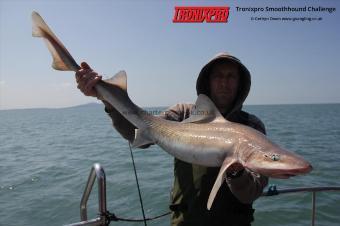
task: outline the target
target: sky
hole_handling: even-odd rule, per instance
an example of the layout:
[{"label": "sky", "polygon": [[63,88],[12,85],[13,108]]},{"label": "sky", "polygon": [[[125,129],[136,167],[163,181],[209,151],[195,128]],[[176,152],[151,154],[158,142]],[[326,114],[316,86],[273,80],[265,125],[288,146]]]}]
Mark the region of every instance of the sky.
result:
[{"label": "sky", "polygon": [[[124,69],[128,76],[128,91],[132,100],[139,106],[169,106],[181,102],[194,102],[196,98],[195,84],[197,76],[202,67],[215,55],[220,52],[227,52],[239,58],[252,74],[252,87],[245,104],[290,104],[313,103],[340,103],[340,1],[212,1],[194,1],[119,0],[115,1],[57,0],[42,1],[36,0],[0,0],[0,109],[35,108],[58,108],[96,102],[95,98],[84,96],[77,88],[73,72],[54,71],[51,67],[51,57],[42,39],[31,37],[32,26],[31,17],[32,11],[37,11],[78,62],[87,61],[95,71],[107,78]],[[175,6],[230,6],[228,23],[172,23]],[[323,7],[336,8],[335,12],[267,12],[249,12],[237,11],[237,7],[263,7]],[[315,21],[292,21],[256,20],[260,18],[283,18],[323,18]]]}]

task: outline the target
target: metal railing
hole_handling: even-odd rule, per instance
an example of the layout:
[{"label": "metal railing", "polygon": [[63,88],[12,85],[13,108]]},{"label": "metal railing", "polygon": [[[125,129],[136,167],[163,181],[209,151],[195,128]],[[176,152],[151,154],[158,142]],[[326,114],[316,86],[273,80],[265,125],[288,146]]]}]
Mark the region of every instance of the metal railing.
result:
[{"label": "metal railing", "polygon": [[[81,200],[80,209],[81,222],[65,225],[66,226],[105,226],[109,225],[110,221],[107,214],[108,213],[106,203],[106,181],[104,169],[97,162],[91,169],[85,189]],[[316,192],[327,191],[340,191],[340,186],[316,187],[303,187],[299,188],[285,189],[277,190],[275,186],[270,186],[267,192],[263,192],[262,196],[272,196],[281,194],[301,192],[312,192],[312,216],[311,225],[315,226],[316,204]],[[87,202],[93,187],[96,178],[98,182],[98,190],[99,212],[99,217],[89,220],[87,218]]]},{"label": "metal railing", "polygon": [[316,192],[327,191],[340,191],[340,186],[336,186],[318,187],[304,187],[298,188],[286,189],[276,190],[276,186],[272,186],[270,187],[269,187],[268,191],[263,193],[262,196],[272,196],[276,195],[289,193],[306,192],[312,192],[312,207],[311,226],[315,226],[316,205]]},{"label": "metal railing", "polygon": [[[80,206],[80,210],[81,222],[70,224],[65,226],[105,226],[109,224],[108,221],[106,214],[107,213],[106,198],[106,179],[104,170],[99,163],[95,163],[91,169],[85,189],[81,200]],[[87,218],[87,202],[92,190],[93,184],[94,186],[95,179],[97,179],[98,185],[98,190],[99,212],[99,217],[89,220]]]}]

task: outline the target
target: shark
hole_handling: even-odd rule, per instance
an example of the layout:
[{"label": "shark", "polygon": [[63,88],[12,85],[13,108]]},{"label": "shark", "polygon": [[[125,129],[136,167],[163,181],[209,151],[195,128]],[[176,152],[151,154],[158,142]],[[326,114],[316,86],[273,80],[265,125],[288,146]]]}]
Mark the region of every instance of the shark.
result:
[{"label": "shark", "polygon": [[[212,189],[206,207],[210,209],[220,187],[224,182],[228,168],[235,163],[240,163],[246,169],[268,177],[286,179],[298,175],[309,173],[312,169],[312,165],[301,156],[291,151],[286,150],[270,140],[263,134],[253,128],[226,120],[208,96],[200,94],[197,99],[190,117],[181,122],[177,122],[166,120],[148,113],[134,103],[129,97],[127,90],[127,76],[125,71],[121,71],[111,78],[99,81],[95,87],[99,98],[109,103],[137,128],[132,146],[136,148],[148,144],[156,144],[171,155],[185,162],[210,167],[221,167]],[[57,70],[68,71],[78,71],[80,67],[65,47],[48,26],[37,12],[32,12],[32,19],[33,23],[32,36],[44,38],[53,59],[52,67]]]}]

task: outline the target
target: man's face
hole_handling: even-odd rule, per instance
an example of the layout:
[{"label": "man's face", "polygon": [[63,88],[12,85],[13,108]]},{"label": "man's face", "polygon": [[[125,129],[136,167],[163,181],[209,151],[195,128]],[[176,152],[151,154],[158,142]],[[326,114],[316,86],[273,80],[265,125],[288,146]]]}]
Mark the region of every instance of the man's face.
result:
[{"label": "man's face", "polygon": [[231,110],[232,105],[237,95],[240,77],[239,72],[237,65],[230,63],[224,62],[222,63],[218,63],[214,65],[211,71],[209,83],[210,87],[210,97],[217,107],[222,113],[226,113],[227,111]]}]

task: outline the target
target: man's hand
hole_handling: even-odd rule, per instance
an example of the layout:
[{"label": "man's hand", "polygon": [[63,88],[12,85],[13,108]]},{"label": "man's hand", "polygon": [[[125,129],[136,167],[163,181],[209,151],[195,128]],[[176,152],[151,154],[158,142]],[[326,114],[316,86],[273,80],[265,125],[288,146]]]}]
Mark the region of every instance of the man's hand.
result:
[{"label": "man's hand", "polygon": [[81,69],[77,71],[75,75],[78,86],[76,87],[83,93],[87,96],[98,97],[97,93],[94,87],[102,78],[102,76],[99,76],[97,72],[93,71],[90,67],[86,62],[82,62],[81,65]]}]

